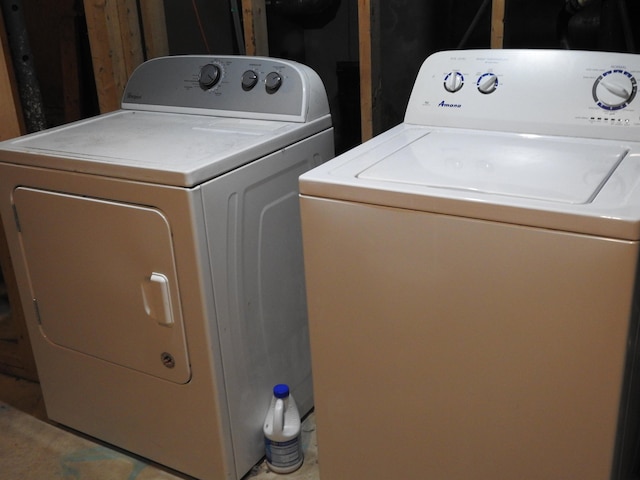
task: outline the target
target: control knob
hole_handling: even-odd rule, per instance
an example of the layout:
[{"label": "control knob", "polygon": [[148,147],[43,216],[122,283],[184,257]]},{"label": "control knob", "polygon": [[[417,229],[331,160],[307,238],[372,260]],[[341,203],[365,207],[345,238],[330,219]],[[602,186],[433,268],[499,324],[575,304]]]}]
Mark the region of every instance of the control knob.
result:
[{"label": "control knob", "polygon": [[222,74],[221,67],[215,64],[205,64],[201,69],[199,77],[199,82],[201,89],[208,90],[212,88],[217,85],[221,78]]},{"label": "control knob", "polygon": [[446,75],[444,82],[444,88],[449,92],[453,93],[459,91],[462,87],[464,83],[464,79],[463,75],[459,72],[454,70]]},{"label": "control knob", "polygon": [[498,85],[498,78],[496,74],[492,73],[485,73],[479,77],[477,83],[477,87],[480,92],[484,94],[488,94],[493,93],[496,89]]},{"label": "control knob", "polygon": [[258,76],[254,70],[248,70],[243,73],[241,83],[243,90],[248,91],[252,89],[257,84],[258,80]]},{"label": "control knob", "polygon": [[618,69],[614,69],[606,72],[599,76],[594,83],[593,88],[593,96],[594,100],[598,106],[606,110],[617,110],[626,107],[635,97],[637,90],[637,84],[636,80],[631,73]]},{"label": "control knob", "polygon": [[265,83],[266,93],[272,94],[278,91],[282,84],[282,77],[276,72],[271,72],[266,76]]}]

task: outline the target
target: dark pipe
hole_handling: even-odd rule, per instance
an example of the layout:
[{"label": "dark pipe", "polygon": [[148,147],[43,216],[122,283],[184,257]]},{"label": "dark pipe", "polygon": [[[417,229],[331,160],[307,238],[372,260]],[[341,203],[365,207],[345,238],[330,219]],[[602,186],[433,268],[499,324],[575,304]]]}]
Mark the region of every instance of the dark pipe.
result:
[{"label": "dark pipe", "polygon": [[18,90],[22,106],[26,129],[28,133],[39,131],[46,128],[46,124],[41,93],[36,75],[24,19],[21,0],[2,0],[1,4],[9,45],[11,52],[18,85]]}]

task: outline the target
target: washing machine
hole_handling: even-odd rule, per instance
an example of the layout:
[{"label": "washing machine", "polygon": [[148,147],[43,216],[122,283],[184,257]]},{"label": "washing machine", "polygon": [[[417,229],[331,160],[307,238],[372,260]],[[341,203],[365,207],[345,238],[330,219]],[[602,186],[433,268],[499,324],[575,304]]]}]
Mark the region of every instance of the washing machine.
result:
[{"label": "washing machine", "polygon": [[318,75],[302,64],[270,58],[192,55],[158,58],[142,64],[131,74],[118,111],[0,143],[0,208],[49,419],[193,477],[216,480],[241,478],[263,455],[262,423],[268,409],[273,383],[289,383],[303,414],[311,409],[313,401],[298,199],[298,175],[333,157],[333,132],[326,94]]},{"label": "washing machine", "polygon": [[409,478],[460,480],[567,479],[598,480],[638,478],[639,368],[638,330],[639,316],[638,262],[640,234],[640,99],[637,94],[640,55],[550,50],[471,50],[438,52],[427,58],[419,71],[402,124],[300,176],[301,208],[315,397],[320,475],[331,480]]}]

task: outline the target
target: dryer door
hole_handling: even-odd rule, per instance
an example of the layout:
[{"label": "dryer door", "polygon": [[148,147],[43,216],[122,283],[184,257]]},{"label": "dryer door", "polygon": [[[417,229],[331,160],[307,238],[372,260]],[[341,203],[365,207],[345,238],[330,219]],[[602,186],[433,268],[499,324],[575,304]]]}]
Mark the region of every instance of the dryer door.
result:
[{"label": "dryer door", "polygon": [[161,211],[151,208],[29,188],[21,187],[14,190],[14,200],[34,302],[39,318],[41,332],[51,343],[124,367],[179,383],[186,383],[190,376],[177,281],[173,246],[169,222]]}]

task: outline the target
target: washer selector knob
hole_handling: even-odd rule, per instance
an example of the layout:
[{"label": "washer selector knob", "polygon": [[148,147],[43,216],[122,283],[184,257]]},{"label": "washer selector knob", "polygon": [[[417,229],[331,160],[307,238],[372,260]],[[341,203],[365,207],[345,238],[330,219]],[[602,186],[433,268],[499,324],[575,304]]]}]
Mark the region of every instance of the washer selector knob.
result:
[{"label": "washer selector knob", "polygon": [[634,98],[637,92],[637,83],[632,74],[624,70],[618,69],[614,69],[605,72],[596,79],[593,86],[593,96],[594,100],[598,106],[606,110],[618,110],[626,107]]},{"label": "washer selector knob", "polygon": [[479,77],[477,81],[477,85],[478,91],[484,94],[488,94],[493,93],[496,89],[498,85],[498,78],[496,74],[492,73],[485,73]]},{"label": "washer selector knob", "polygon": [[447,92],[453,93],[459,91],[462,87],[464,83],[464,79],[463,75],[459,72],[454,70],[449,73],[445,76],[444,83],[444,87]]},{"label": "washer selector knob", "polygon": [[258,81],[258,76],[254,70],[248,70],[243,73],[242,77],[242,81],[241,83],[243,90],[248,91],[254,88]]},{"label": "washer selector knob", "polygon": [[266,76],[265,83],[266,93],[272,94],[278,91],[282,84],[282,78],[279,73],[275,72],[271,72]]},{"label": "washer selector knob", "polygon": [[216,64],[211,63],[203,66],[200,71],[199,79],[198,79],[200,87],[204,90],[208,90],[212,88],[218,84],[222,76],[222,70],[220,66]]}]

